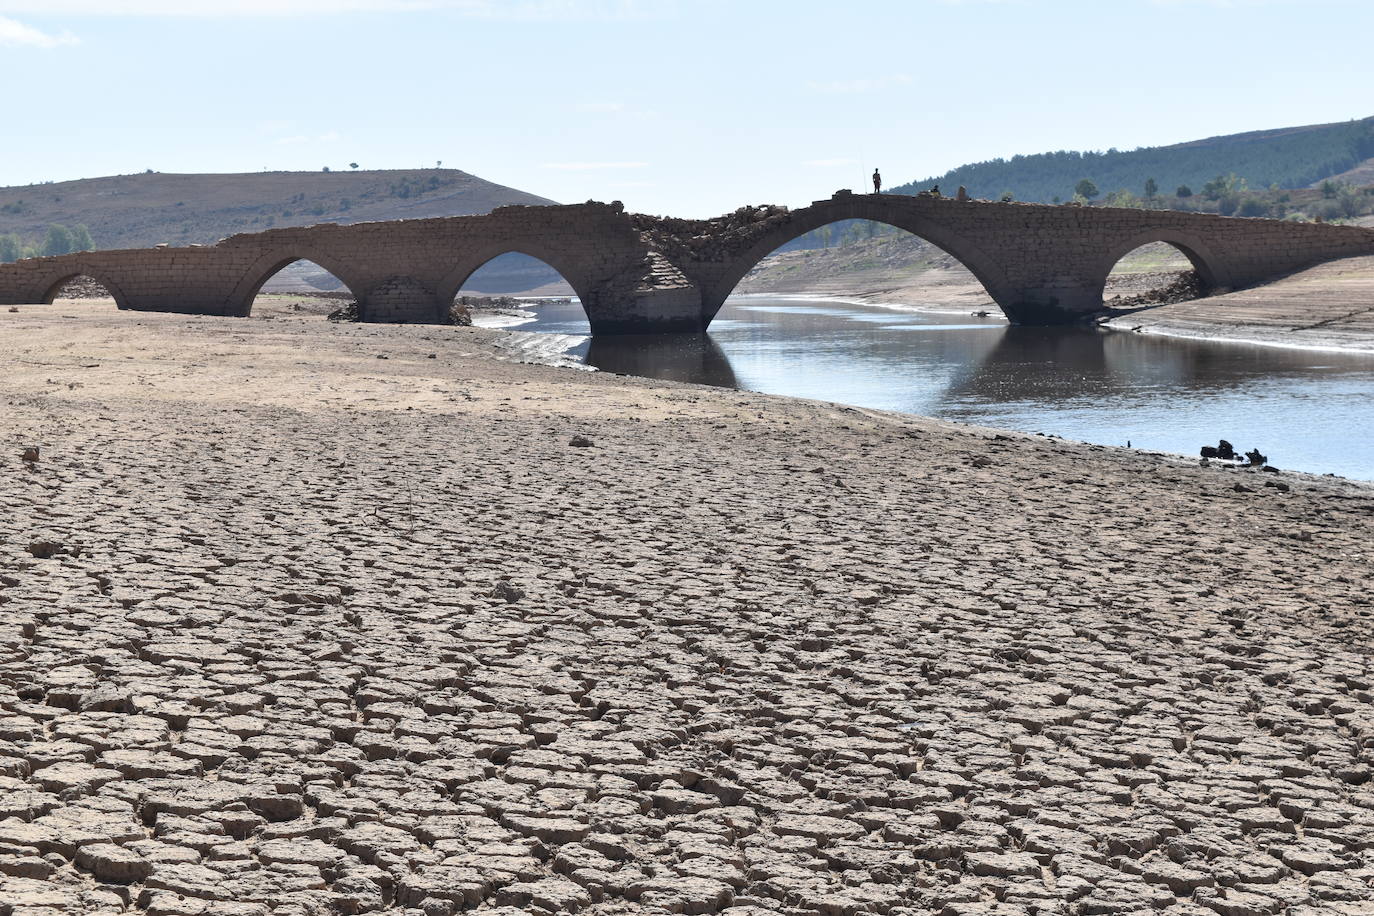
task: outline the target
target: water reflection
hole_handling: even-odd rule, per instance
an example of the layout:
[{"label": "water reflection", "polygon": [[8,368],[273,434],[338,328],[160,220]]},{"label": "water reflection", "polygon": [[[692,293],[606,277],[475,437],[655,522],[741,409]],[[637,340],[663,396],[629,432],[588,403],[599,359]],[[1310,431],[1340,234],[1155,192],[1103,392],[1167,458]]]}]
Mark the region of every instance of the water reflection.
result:
[{"label": "water reflection", "polygon": [[608,372],[732,388],[740,387],[729,360],[717,342],[710,335],[672,334],[668,335],[629,335],[592,338],[587,346],[585,360],[587,364]]},{"label": "water reflection", "polygon": [[[1216,343],[1068,328],[1011,328],[999,320],[786,298],[741,297],[728,303],[706,336],[667,335],[584,340],[570,353],[605,371],[755,390],[932,416],[1104,443],[1191,454],[1223,437],[1245,449],[1257,447],[1283,467],[1374,479],[1374,357]],[[522,330],[588,335],[588,328],[579,304],[544,306]]]}]

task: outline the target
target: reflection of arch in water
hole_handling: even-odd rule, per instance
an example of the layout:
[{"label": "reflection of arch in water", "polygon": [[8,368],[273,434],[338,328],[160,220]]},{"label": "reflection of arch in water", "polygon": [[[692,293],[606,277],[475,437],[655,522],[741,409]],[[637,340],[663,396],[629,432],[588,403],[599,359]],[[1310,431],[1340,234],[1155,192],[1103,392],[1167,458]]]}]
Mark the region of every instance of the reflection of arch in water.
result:
[{"label": "reflection of arch in water", "polygon": [[1238,344],[1083,328],[1010,327],[983,359],[946,390],[952,400],[969,399],[985,402],[1065,401],[1130,393],[1149,399],[1160,396],[1150,389],[1191,388],[1212,391],[1245,387],[1284,371],[1302,372],[1311,362],[1311,353]]},{"label": "reflection of arch in water", "polygon": [[42,304],[52,304],[68,284],[83,277],[89,278],[105,288],[119,309],[128,309],[127,299],[119,287],[101,272],[83,266],[74,270],[67,266],[62,275],[51,280],[46,285],[46,290],[41,298]]},{"label": "reflection of arch in water", "polygon": [[748,249],[732,259],[729,268],[703,289],[703,317],[707,326],[745,275],[767,257],[801,236],[834,223],[857,219],[881,224],[910,233],[949,255],[969,271],[994,301],[999,303],[1011,294],[1011,287],[998,263],[975,244],[938,222],[928,219],[919,212],[895,208],[889,213],[872,213],[871,204],[858,197],[853,204],[835,203],[809,211],[797,211],[788,222],[764,234]]},{"label": "reflection of arch in water", "polygon": [[592,336],[586,358],[587,363],[603,371],[629,375],[731,388],[738,387],[738,381],[728,358],[715,341],[705,334],[664,334],[656,335]]},{"label": "reflection of arch in water", "polygon": [[301,261],[311,263],[335,277],[357,301],[358,287],[346,277],[341,266],[326,256],[317,253],[294,250],[288,253],[276,252],[263,256],[248,271],[230,296],[230,315],[248,317],[251,313],[254,301],[266,283],[287,267]]}]

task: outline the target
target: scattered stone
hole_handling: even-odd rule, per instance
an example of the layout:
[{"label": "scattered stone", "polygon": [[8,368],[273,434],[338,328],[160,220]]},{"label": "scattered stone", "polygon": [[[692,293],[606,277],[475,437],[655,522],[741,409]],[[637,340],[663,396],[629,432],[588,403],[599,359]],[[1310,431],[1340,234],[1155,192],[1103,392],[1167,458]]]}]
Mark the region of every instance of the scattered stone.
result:
[{"label": "scattered stone", "polygon": [[39,559],[49,559],[67,552],[63,545],[52,541],[41,540],[32,542],[27,547],[28,552],[33,556]]}]

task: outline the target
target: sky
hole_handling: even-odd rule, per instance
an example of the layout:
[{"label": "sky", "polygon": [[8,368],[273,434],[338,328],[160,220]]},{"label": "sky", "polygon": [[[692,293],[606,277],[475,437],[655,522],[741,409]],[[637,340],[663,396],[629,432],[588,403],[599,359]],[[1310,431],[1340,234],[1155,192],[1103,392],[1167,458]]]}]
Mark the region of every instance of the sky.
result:
[{"label": "sky", "polygon": [[1362,50],[1374,28],[1373,0],[476,0],[0,0],[0,86],[4,86],[0,186],[146,171],[205,172],[431,167],[438,163],[562,202],[621,200],[633,211],[703,218],[753,203],[806,204],[842,188],[867,189],[872,168],[880,167],[888,186],[935,175],[967,162],[1060,149],[1128,149],[1259,129],[1374,116],[1374,56]]}]

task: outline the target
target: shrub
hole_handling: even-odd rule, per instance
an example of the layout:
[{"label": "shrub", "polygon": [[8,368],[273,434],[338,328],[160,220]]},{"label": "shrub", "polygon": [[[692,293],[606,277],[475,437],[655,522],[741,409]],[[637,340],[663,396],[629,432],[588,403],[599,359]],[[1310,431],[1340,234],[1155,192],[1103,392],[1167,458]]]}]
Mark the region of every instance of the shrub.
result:
[{"label": "shrub", "polygon": [[71,231],[66,227],[59,224],[52,224],[42,247],[42,255],[47,256],[62,255],[74,251],[75,240]]},{"label": "shrub", "polygon": [[1238,192],[1246,190],[1246,182],[1232,173],[1224,176],[1220,175],[1203,185],[1202,194],[1206,200],[1218,201],[1225,196],[1234,195]]},{"label": "shrub", "polygon": [[1176,196],[1180,198],[1188,198],[1193,196],[1193,191],[1188,185],[1180,185],[1176,191]]},{"label": "shrub", "polygon": [[1345,217],[1352,218],[1360,215],[1364,208],[1365,203],[1353,189],[1347,186],[1338,194],[1337,203]]},{"label": "shrub", "polygon": [[1267,216],[1269,212],[1269,207],[1260,199],[1253,197],[1247,197],[1240,204],[1238,211],[1238,215],[1242,217],[1260,217]]},{"label": "shrub", "polygon": [[1086,199],[1090,200],[1098,196],[1100,192],[1095,183],[1086,178],[1079,181],[1075,186],[1075,193]]}]

